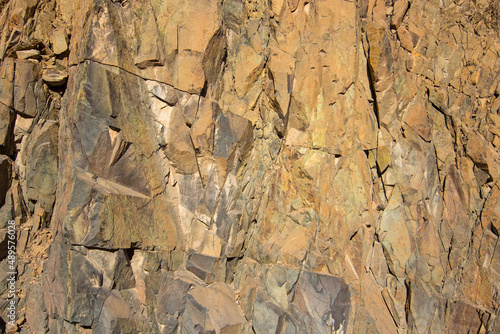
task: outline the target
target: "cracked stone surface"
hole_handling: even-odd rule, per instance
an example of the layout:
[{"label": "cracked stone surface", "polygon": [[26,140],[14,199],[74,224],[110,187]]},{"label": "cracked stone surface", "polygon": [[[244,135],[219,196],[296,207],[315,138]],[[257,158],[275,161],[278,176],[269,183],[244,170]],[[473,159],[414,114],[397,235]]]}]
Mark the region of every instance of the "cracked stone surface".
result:
[{"label": "cracked stone surface", "polygon": [[[218,334],[381,333],[499,333],[500,243],[500,4],[485,0],[147,0],[0,0],[0,332],[39,333],[214,333]],[[7,324],[8,286],[7,221],[17,222],[17,310],[15,324]]]}]

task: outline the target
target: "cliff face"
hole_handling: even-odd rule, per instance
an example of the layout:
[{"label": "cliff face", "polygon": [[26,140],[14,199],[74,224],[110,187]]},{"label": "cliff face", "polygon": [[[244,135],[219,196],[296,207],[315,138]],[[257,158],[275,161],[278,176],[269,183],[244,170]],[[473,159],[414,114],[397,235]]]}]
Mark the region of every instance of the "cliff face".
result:
[{"label": "cliff face", "polygon": [[500,5],[494,0],[434,0],[309,0],[4,0],[0,2],[0,242],[1,316],[7,323],[7,222],[14,218],[17,228],[17,327],[6,328],[27,333],[500,333],[499,307],[500,257],[500,149]]}]

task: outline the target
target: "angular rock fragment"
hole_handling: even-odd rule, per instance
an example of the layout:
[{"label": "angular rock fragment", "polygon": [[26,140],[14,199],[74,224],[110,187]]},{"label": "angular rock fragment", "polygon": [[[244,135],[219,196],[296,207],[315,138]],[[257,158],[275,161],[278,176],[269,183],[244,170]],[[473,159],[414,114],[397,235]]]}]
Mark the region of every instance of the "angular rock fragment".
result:
[{"label": "angular rock fragment", "polygon": [[52,49],[53,47],[54,54],[59,55],[67,51],[68,49],[68,37],[65,30],[60,28],[54,30],[51,37]]},{"label": "angular rock fragment", "polygon": [[63,85],[66,83],[69,74],[64,71],[61,71],[53,69],[44,69],[42,73],[42,79],[48,84],[55,87]]},{"label": "angular rock fragment", "polygon": [[37,50],[31,49],[33,50],[22,50],[16,51],[17,58],[22,60],[27,59],[39,59],[40,57],[40,52]]}]

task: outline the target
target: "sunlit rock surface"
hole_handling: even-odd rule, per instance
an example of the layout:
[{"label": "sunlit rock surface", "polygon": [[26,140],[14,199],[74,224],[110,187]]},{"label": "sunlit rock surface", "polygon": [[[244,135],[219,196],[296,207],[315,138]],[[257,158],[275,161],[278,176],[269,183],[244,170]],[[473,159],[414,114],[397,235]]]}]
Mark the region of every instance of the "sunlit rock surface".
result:
[{"label": "sunlit rock surface", "polygon": [[[0,0],[0,318],[0,330],[28,333],[213,333],[220,334],[381,333],[499,333],[500,245],[500,6],[497,1],[475,0],[222,0]],[[7,326],[7,221],[17,221],[17,312],[15,326]]]}]

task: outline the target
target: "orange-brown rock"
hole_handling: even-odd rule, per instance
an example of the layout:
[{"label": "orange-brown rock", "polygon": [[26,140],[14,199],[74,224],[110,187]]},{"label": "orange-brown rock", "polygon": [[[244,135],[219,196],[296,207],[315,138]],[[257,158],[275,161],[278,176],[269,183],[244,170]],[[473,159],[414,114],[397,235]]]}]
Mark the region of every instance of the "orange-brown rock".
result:
[{"label": "orange-brown rock", "polygon": [[[474,0],[223,0],[81,0],[0,0],[0,297],[0,332],[30,333],[288,333],[499,333],[500,220],[500,7],[496,1]],[[8,275],[16,271],[16,299],[9,297]],[[16,300],[15,320],[10,322],[9,300]],[[16,258],[14,265],[11,239],[15,238]]]}]

